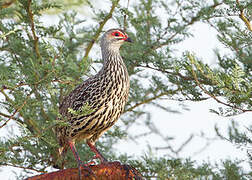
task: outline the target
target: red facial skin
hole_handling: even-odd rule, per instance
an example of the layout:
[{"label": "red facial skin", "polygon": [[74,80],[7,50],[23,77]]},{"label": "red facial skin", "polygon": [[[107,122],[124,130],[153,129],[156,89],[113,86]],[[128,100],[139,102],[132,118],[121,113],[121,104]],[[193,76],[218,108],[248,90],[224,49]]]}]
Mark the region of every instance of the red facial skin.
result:
[{"label": "red facial skin", "polygon": [[128,37],[120,32],[121,31],[116,31],[111,34],[112,35],[118,37],[122,37],[121,41],[122,40],[126,40]]}]

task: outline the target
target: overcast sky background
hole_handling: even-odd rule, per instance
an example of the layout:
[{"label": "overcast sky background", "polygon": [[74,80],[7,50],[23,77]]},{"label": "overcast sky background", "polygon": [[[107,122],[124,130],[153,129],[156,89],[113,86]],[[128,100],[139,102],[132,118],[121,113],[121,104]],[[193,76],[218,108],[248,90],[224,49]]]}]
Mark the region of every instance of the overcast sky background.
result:
[{"label": "overcast sky background", "polygon": [[[209,109],[215,109],[221,105],[212,100],[209,100],[201,102],[187,102],[184,104],[188,105],[189,111],[183,109],[177,102],[169,100],[162,100],[162,104],[168,107],[172,107],[181,111],[181,114],[169,113],[159,109],[151,107],[147,107],[152,114],[153,121],[163,134],[176,138],[170,143],[178,147],[193,133],[200,136],[201,132],[204,132],[206,137],[212,138],[217,137],[213,127],[216,125],[221,129],[223,133],[226,132],[227,128],[231,123],[231,119],[235,120],[244,128],[252,121],[252,113],[247,113],[229,118],[224,118],[209,112]],[[221,140],[214,140],[202,153],[196,153],[206,145],[206,141],[199,137],[195,137],[189,145],[180,153],[181,157],[190,157],[198,162],[209,161],[213,163],[218,162],[222,159],[247,159],[246,154],[246,150],[239,149],[232,144]],[[212,66],[216,66],[216,57],[213,50],[220,47],[222,51],[226,51],[224,47],[217,41],[216,34],[217,32],[209,27],[209,26],[202,23],[198,23],[190,30],[194,33],[194,38],[190,38],[179,45],[178,49],[181,49],[177,54],[187,51],[193,52],[205,62]],[[115,147],[120,152],[126,152],[136,157],[137,157],[148,151],[146,144],[150,144],[154,147],[161,147],[167,145],[157,136],[153,135],[142,139],[142,141],[137,143],[132,141],[123,140]],[[0,179],[15,179],[14,175],[12,171],[20,171],[15,168],[8,167],[6,168],[0,168]],[[158,156],[163,156],[167,154],[166,150],[153,151],[153,155]],[[142,131],[145,127],[140,126],[136,126],[130,129],[133,133]],[[111,21],[105,26],[104,30],[106,30],[116,26],[115,22]],[[46,23],[55,22],[56,20],[47,16],[43,19]],[[6,134],[6,130],[0,129],[0,137],[2,137]],[[244,161],[243,165],[248,171],[249,169],[248,162]],[[98,48],[97,50],[93,50],[92,55],[100,51]],[[118,121],[117,125],[119,125],[123,122]],[[13,123],[9,123],[10,129]],[[106,4],[102,7],[106,8]]]}]

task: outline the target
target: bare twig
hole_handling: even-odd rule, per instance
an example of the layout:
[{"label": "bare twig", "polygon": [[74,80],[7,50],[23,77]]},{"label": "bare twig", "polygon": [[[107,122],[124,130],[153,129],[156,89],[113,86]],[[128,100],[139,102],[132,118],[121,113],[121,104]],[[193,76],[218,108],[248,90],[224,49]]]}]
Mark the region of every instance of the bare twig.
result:
[{"label": "bare twig", "polygon": [[[195,79],[193,77],[185,76],[178,72],[173,72],[162,69],[157,68],[153,67],[152,67],[147,64],[148,65],[139,65],[136,67],[141,67],[150,69],[164,73],[169,74],[176,76],[178,76],[182,79],[186,81],[191,81]],[[202,80],[199,80],[199,82],[207,84],[207,82]]]},{"label": "bare twig", "polygon": [[7,166],[18,168],[29,170],[34,171],[40,173],[46,173],[46,171],[43,171],[35,169],[30,167],[20,166],[13,164],[4,163],[0,165]]},{"label": "bare twig", "polygon": [[[146,104],[161,97],[166,95],[171,94],[171,91],[165,91],[167,92],[163,92],[158,95],[155,96],[144,100],[138,103],[137,103],[124,111],[124,113],[129,112],[127,111],[131,111],[137,107],[141,105]],[[176,91],[178,90],[173,90]]]},{"label": "bare twig", "polygon": [[[180,146],[176,151],[171,145],[168,145],[164,147],[156,147],[155,150],[166,150],[168,149],[177,156],[179,155],[179,154],[185,147],[186,146],[189,144],[194,137],[194,134],[191,134]],[[163,139],[166,141],[164,138]]]},{"label": "bare twig", "polygon": [[202,147],[198,150],[192,153],[192,156],[195,156],[203,152],[210,146],[213,141],[217,140],[217,138],[208,138],[204,137],[202,138],[206,139],[206,141],[203,147]]},{"label": "bare twig", "polygon": [[191,134],[187,140],[183,143],[182,143],[178,149],[176,151],[177,154],[183,150],[185,146],[189,144],[189,141],[190,143],[193,138],[194,138],[194,134]]}]

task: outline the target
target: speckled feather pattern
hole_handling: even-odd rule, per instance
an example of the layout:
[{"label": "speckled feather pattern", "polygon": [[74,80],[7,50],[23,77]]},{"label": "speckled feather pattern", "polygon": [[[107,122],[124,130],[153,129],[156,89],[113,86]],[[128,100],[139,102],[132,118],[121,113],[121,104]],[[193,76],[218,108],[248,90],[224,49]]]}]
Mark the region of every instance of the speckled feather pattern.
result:
[{"label": "speckled feather pattern", "polygon": [[[69,140],[73,141],[85,139],[94,144],[96,140],[116,122],[122,113],[128,98],[129,88],[129,78],[127,70],[119,51],[120,46],[124,42],[116,43],[112,41],[114,39],[108,40],[111,30],[102,36],[101,47],[104,63],[102,69],[94,76],[88,79],[78,86],[67,96],[64,99],[60,105],[59,111],[63,118],[61,119],[66,119],[69,124],[68,126],[56,127],[56,133],[61,146],[66,146]],[[89,114],[77,117],[72,114],[68,111],[68,107],[74,110],[80,109],[84,104],[88,104],[93,111]],[[124,33],[121,29],[122,34]]]}]

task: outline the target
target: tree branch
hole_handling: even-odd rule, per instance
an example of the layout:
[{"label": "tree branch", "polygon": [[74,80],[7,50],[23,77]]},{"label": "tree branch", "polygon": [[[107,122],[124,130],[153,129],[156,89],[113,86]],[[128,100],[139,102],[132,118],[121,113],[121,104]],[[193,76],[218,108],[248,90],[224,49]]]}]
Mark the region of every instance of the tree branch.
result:
[{"label": "tree branch", "polygon": [[22,124],[23,123],[20,119],[13,117],[10,115],[5,114],[1,112],[0,111],[0,116],[2,116],[9,119],[6,121],[5,122],[5,123],[0,126],[0,128],[4,127],[11,119],[17,121]]},{"label": "tree branch", "polygon": [[190,55],[188,55],[188,57],[190,60],[192,64],[192,73],[195,81],[198,86],[204,93],[208,95],[212,98],[217,102],[224,105],[229,107],[235,109],[242,111],[243,113],[246,112],[252,112],[252,110],[248,109],[243,109],[236,106],[231,105],[220,100],[214,95],[210,93],[203,87],[199,81],[195,72],[193,68],[194,61],[195,61],[193,57]]},{"label": "tree branch", "polygon": [[[138,103],[137,103],[131,107],[125,110],[123,113],[125,113],[129,111],[131,111],[137,107],[144,104],[148,103],[154,100],[166,95],[171,94],[171,91],[165,91],[167,92],[163,92],[158,95],[148,99],[146,99]],[[179,90],[177,89],[178,90],[173,90],[175,91]]]},{"label": "tree branch", "polygon": [[2,5],[1,3],[2,8],[6,8],[12,5],[16,0],[11,0],[8,2],[4,2]]},{"label": "tree branch", "polygon": [[[164,46],[165,46],[169,45],[170,41],[175,37],[182,31],[187,27],[191,26],[192,25],[197,21],[198,17],[199,16],[195,16],[193,17],[192,17],[190,21],[188,21],[184,18],[183,18],[187,24],[185,24],[182,29],[178,31],[173,34],[170,35],[170,37],[166,38],[166,41],[162,43],[159,44],[159,38],[154,44],[158,43],[156,44],[158,45],[154,45],[149,48],[151,49],[147,49],[144,53],[143,51],[143,56],[141,57],[145,58],[143,57],[151,52],[150,50],[156,50]],[[218,6],[222,4],[223,3],[217,3],[215,4],[209,7],[213,8],[216,8]],[[164,35],[169,31],[165,31],[165,32],[162,37],[164,37]],[[168,29],[169,27],[169,23],[168,26],[164,29]]]},{"label": "tree branch", "polygon": [[4,166],[8,166],[17,168],[21,168],[22,169],[34,171],[40,173],[47,173],[44,171],[38,170],[30,167],[20,166],[12,164],[4,163],[0,165]]},{"label": "tree branch", "polygon": [[[166,70],[153,67],[152,67],[147,64],[148,65],[143,66],[145,65],[138,65],[137,67],[149,68],[150,69],[164,73],[169,74],[176,76],[178,76],[182,79],[186,81],[193,81],[194,79],[193,77],[185,76],[184,77],[181,73],[175,72],[171,72]],[[199,80],[199,82],[206,84],[208,83],[205,81]]]},{"label": "tree branch", "polygon": [[239,18],[240,16],[240,18],[245,24],[249,30],[250,31],[252,31],[252,25],[251,25],[249,20],[245,17],[243,9],[240,7],[240,3],[239,0],[236,0],[236,2],[240,11]]},{"label": "tree branch", "polygon": [[184,141],[176,151],[177,154],[183,150],[185,146],[189,144],[194,137],[194,134],[191,134],[186,141]]},{"label": "tree branch", "polygon": [[[105,164],[93,165],[87,166],[92,170],[93,174],[92,174],[88,172],[83,167],[81,170],[81,179],[90,180],[107,180],[116,179],[129,180],[134,179],[143,180],[143,178],[141,174],[134,168],[128,165],[121,165],[120,162],[109,162]],[[59,171],[43,174],[36,176],[25,179],[27,180],[66,180],[70,179],[75,180],[79,179],[78,174],[78,168],[68,168],[70,169],[59,170]]]},{"label": "tree branch", "polygon": [[[128,25],[127,20],[127,14],[125,11],[123,22],[123,26],[124,24],[123,30],[126,31],[127,27],[127,23]],[[129,7],[130,0],[128,0],[127,3],[127,11]]]},{"label": "tree branch", "polygon": [[36,34],[35,29],[33,14],[31,10],[31,6],[32,0],[28,0],[28,5],[26,10],[28,14],[30,20],[32,33],[33,34],[34,46],[35,52],[38,58],[40,59],[41,57],[38,46],[38,39],[39,39]]},{"label": "tree branch", "polygon": [[[177,156],[178,156],[181,151],[191,142],[194,137],[194,134],[192,134],[180,145],[179,149],[178,147],[176,151],[171,145],[170,145],[163,147],[155,147],[155,150],[166,150],[168,149]],[[164,139],[165,141],[164,137],[160,136]]]},{"label": "tree branch", "polygon": [[0,91],[5,90],[3,89],[15,90],[16,88],[28,85],[28,84],[21,82],[20,83],[14,86],[15,87],[11,87],[4,85],[2,85],[2,87]]},{"label": "tree branch", "polygon": [[89,53],[92,48],[94,44],[97,40],[100,34],[101,33],[104,26],[110,18],[111,18],[116,6],[117,6],[120,0],[115,0],[117,1],[112,1],[112,6],[110,10],[110,11],[107,16],[106,15],[103,21],[99,23],[100,25],[93,38],[89,44],[87,46],[84,57],[82,61],[86,61],[88,57]]},{"label": "tree branch", "polygon": [[[24,106],[27,102],[28,98],[30,97],[33,92],[34,91],[31,91],[26,98],[21,106],[20,106],[15,110],[13,114],[8,117],[9,118],[4,124],[0,126],[0,128],[5,127],[3,126],[7,125],[7,123],[12,119],[16,119],[14,117]],[[1,112],[0,116],[2,114]]]}]

